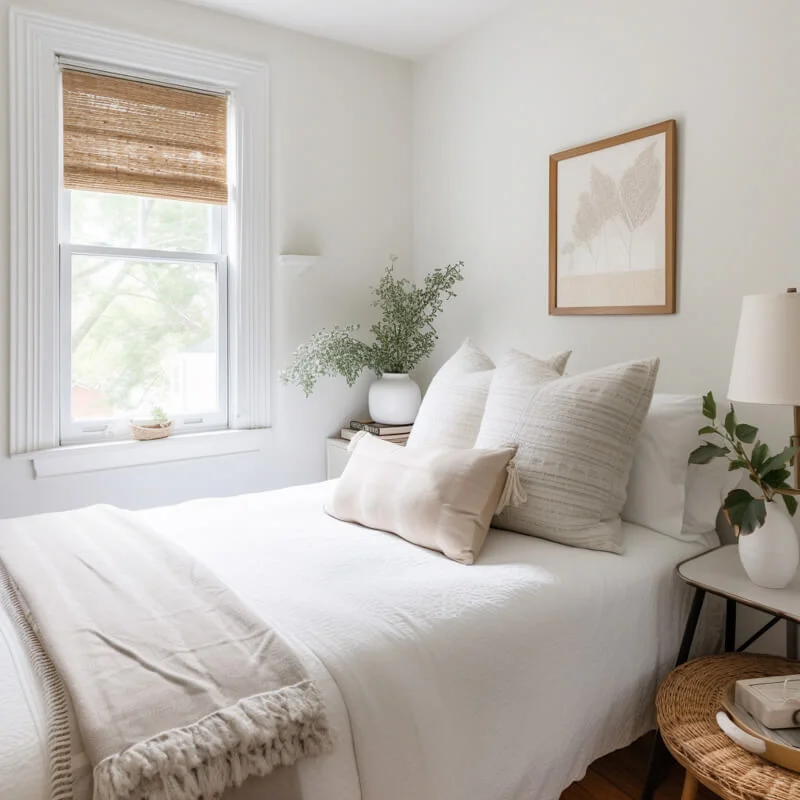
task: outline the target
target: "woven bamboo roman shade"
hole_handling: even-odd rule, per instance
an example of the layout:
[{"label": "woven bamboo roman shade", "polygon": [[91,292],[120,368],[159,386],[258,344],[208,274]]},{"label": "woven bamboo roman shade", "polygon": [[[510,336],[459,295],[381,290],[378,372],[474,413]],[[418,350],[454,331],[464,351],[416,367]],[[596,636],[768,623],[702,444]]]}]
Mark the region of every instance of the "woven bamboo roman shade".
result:
[{"label": "woven bamboo roman shade", "polygon": [[227,203],[226,152],[227,99],[223,96],[157,85],[134,80],[65,69],[63,73],[63,152],[65,188],[119,193],[220,204]]}]

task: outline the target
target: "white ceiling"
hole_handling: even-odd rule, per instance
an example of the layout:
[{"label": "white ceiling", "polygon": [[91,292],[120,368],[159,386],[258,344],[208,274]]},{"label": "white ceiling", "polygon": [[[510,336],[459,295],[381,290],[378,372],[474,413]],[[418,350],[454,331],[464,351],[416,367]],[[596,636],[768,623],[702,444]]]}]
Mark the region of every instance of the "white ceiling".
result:
[{"label": "white ceiling", "polygon": [[507,4],[510,0],[185,0],[191,3],[343,42],[413,59],[426,54],[486,18]]}]

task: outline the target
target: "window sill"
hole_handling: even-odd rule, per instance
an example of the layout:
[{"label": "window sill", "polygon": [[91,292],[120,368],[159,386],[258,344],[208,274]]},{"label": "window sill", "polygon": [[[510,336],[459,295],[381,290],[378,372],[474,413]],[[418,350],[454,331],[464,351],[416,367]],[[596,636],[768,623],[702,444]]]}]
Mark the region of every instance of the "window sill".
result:
[{"label": "window sill", "polygon": [[40,478],[169,462],[260,451],[266,444],[269,428],[247,430],[226,430],[178,435],[159,440],[143,442],[135,441],[105,442],[65,446],[14,456],[32,461],[35,477]]}]

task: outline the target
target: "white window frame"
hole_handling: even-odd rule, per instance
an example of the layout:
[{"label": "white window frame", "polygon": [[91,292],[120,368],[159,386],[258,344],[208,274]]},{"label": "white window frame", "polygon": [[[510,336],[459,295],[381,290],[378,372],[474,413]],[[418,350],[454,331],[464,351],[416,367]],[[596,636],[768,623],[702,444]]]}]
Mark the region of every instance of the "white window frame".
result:
[{"label": "white window frame", "polygon": [[[268,71],[266,65],[12,7],[10,14],[10,193],[11,206],[10,455],[32,458],[37,475],[50,475],[262,449],[270,420],[269,305],[269,204]],[[61,186],[59,58],[108,66],[132,76],[148,76],[181,85],[227,93],[230,98],[229,157],[228,272],[229,430],[185,435],[151,443],[123,442],[60,447],[59,421],[59,199]]]},{"label": "white window frame", "polygon": [[61,189],[59,266],[60,280],[60,380],[59,384],[60,444],[65,445],[119,438],[108,435],[119,428],[119,419],[73,420],[71,407],[72,367],[71,315],[72,307],[71,267],[73,255],[111,256],[123,260],[133,260],[172,263],[196,263],[215,264],[217,286],[217,374],[218,388],[215,411],[197,410],[193,413],[175,414],[171,415],[175,435],[207,430],[227,429],[230,423],[228,408],[228,299],[227,276],[228,271],[227,244],[227,208],[223,206],[210,206],[212,237],[208,244],[214,251],[199,253],[176,250],[160,250],[137,247],[121,247],[88,245],[71,242],[71,194],[69,189]]}]

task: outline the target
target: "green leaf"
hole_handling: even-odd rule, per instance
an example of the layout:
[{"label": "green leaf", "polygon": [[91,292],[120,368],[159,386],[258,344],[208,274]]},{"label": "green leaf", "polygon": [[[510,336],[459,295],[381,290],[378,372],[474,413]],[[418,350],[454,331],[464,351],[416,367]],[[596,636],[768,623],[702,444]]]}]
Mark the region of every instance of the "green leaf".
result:
[{"label": "green leaf", "polygon": [[689,463],[696,464],[706,464],[715,458],[726,455],[730,452],[728,448],[716,445],[705,441],[704,444],[695,449],[689,456]]},{"label": "green leaf", "polygon": [[785,504],[787,510],[790,516],[794,516],[797,510],[798,504],[797,497],[790,495],[782,495],[783,500]]},{"label": "green leaf", "polygon": [[753,444],[758,433],[758,428],[754,427],[754,426],[742,423],[737,425],[735,429],[735,434],[738,439],[747,444]]},{"label": "green leaf", "polygon": [[704,417],[713,420],[716,418],[717,412],[716,403],[713,396],[713,394],[710,390],[706,395],[703,396],[702,411]]},{"label": "green leaf", "polygon": [[741,459],[737,458],[730,461],[728,471],[733,471],[737,469],[747,469],[748,467],[747,463]]},{"label": "green leaf", "polygon": [[767,445],[759,441],[754,446],[750,459],[755,469],[758,471],[769,457],[769,449]]},{"label": "green leaf", "polygon": [[732,526],[737,534],[747,534],[751,533],[764,524],[766,517],[766,505],[763,498],[756,498],[744,489],[735,489],[728,494],[723,507]]},{"label": "green leaf", "polygon": [[708,426],[704,426],[698,430],[698,435],[703,436],[703,435],[716,434],[717,432],[715,427],[707,425]]},{"label": "green leaf", "polygon": [[781,470],[794,456],[797,448],[793,446],[787,446],[782,452],[770,458],[760,467],[759,471],[763,476],[775,470]]},{"label": "green leaf", "polygon": [[777,488],[783,485],[787,479],[791,474],[790,470],[784,469],[775,469],[766,474],[761,476],[761,482],[766,485],[772,488]]},{"label": "green leaf", "polygon": [[730,409],[725,418],[724,422],[724,426],[729,435],[732,437],[734,436],[736,431],[737,423],[736,417],[733,405],[731,403]]}]

